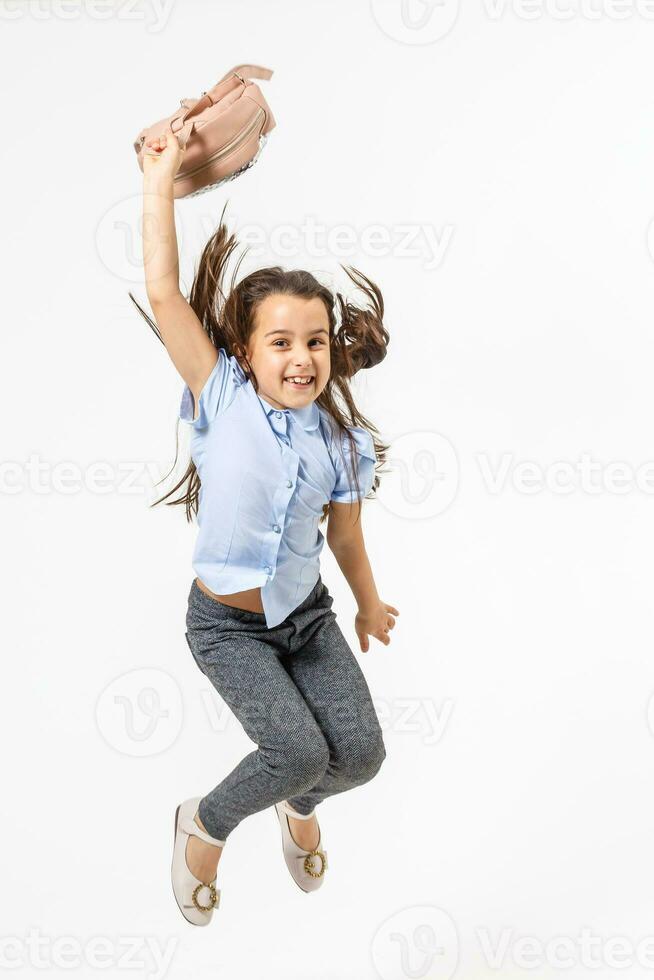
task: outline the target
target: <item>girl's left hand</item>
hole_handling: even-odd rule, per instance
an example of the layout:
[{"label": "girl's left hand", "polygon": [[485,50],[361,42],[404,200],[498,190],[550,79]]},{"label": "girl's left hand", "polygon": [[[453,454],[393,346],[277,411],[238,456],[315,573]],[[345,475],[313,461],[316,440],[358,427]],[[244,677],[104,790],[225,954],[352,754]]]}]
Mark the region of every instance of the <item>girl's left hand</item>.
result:
[{"label": "girl's left hand", "polygon": [[175,134],[170,130],[162,132],[158,137],[151,137],[146,140],[143,147],[143,175],[149,175],[155,173],[163,178],[174,178],[180,167],[185,154],[186,147]]},{"label": "girl's left hand", "polygon": [[378,604],[368,609],[359,609],[355,619],[355,630],[359,639],[362,652],[367,652],[369,648],[368,635],[372,635],[386,645],[390,643],[389,631],[395,626],[394,616],[399,615],[399,611],[394,607],[385,603],[380,600]]}]

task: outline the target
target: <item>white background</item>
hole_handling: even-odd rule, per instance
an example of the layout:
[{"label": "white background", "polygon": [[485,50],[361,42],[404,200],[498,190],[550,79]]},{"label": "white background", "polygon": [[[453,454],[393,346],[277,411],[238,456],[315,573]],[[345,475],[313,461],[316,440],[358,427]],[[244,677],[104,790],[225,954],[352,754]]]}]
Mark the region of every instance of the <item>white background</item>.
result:
[{"label": "white background", "polygon": [[[652,387],[654,263],[647,243],[654,210],[654,13],[643,3],[561,0],[517,6],[473,0],[464,8],[401,1],[177,3],[4,5],[1,28],[3,349],[2,605],[1,972],[22,976],[260,977],[323,980],[559,977],[647,977],[654,963],[635,947],[654,934],[652,823],[654,743],[647,714],[652,690]],[[196,667],[183,637],[195,531],[180,507],[148,506],[174,485],[171,468],[182,383],[164,349],[130,303],[128,289],[145,305],[140,246],[140,175],[132,145],[138,132],[245,60],[274,68],[272,81],[260,83],[278,121],[257,164],[234,183],[176,206],[184,292],[227,198],[230,229],[260,228],[265,246],[241,271],[269,264],[309,268],[326,282],[348,289],[341,263],[358,266],[382,288],[391,340],[386,361],[355,379],[356,402],[392,447],[377,499],[363,506],[366,542],[380,596],[401,610],[389,645],[358,651],[352,594],[326,547],[322,567],[341,625],[365,671],[384,730],[388,756],[374,781],[323,803],[320,821],[331,869],[320,893],[303,896],[285,869],[274,811],[256,813],[235,830],[219,867],[222,905],[207,930],[187,926],[174,903],[169,876],[175,806],[183,799],[208,792],[254,746]],[[356,242],[348,253],[310,242],[308,219],[328,230],[345,224]],[[366,236],[374,225],[385,228],[390,243],[373,256]],[[275,236],[284,225],[296,234],[292,254],[281,254]],[[179,423],[180,477],[188,461],[187,429]],[[595,464],[592,486],[575,470],[585,455]],[[592,968],[579,943],[584,929],[594,937]],[[159,971],[147,949],[171,957]],[[105,480],[92,482],[96,463],[105,464]],[[105,943],[92,966],[92,937]],[[435,261],[426,234],[443,244]]]}]

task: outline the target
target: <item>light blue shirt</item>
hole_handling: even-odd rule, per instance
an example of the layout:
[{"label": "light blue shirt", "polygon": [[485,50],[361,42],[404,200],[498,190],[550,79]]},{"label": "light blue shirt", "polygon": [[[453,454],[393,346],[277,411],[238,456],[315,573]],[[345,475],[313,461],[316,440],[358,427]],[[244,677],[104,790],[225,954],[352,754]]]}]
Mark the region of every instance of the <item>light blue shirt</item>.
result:
[{"label": "light blue shirt", "polygon": [[312,590],[320,574],[319,556],[325,540],[317,525],[328,501],[353,501],[368,494],[373,484],[376,459],[372,437],[366,429],[350,426],[358,456],[360,493],[350,480],[339,451],[349,460],[350,446],[345,434],[340,436],[329,413],[314,402],[301,408],[275,409],[255,391],[235,356],[229,356],[224,348],[218,348],[218,359],[198,398],[198,418],[193,420],[193,395],[185,384],[179,412],[180,419],[191,425],[191,456],[201,480],[198,505],[198,533],[191,563],[196,574],[215,594],[225,595],[259,586],[268,628],[279,625]]}]

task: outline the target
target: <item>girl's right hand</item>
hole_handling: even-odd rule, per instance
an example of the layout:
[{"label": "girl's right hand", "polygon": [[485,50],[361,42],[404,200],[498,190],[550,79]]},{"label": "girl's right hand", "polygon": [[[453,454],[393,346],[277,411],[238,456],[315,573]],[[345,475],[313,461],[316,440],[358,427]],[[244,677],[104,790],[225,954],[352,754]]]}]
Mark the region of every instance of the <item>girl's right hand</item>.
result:
[{"label": "girl's right hand", "polygon": [[154,174],[166,178],[173,179],[183,160],[186,148],[181,146],[178,138],[170,129],[157,136],[146,139],[143,145],[143,170],[144,176]]}]

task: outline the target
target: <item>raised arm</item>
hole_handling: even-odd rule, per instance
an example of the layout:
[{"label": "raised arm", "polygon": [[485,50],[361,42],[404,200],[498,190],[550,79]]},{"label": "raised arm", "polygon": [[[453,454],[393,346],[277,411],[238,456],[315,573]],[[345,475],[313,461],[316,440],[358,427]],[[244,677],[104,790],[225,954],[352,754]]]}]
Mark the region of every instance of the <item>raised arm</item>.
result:
[{"label": "raised arm", "polygon": [[179,168],[185,152],[179,145],[176,136],[169,132],[158,139],[145,141],[143,162],[144,168],[142,230],[144,270],[147,296],[164,344],[178,372],[192,392],[196,406],[202,389],[218,360],[218,353],[192,308],[179,290],[179,265],[174,213],[173,177]]}]

